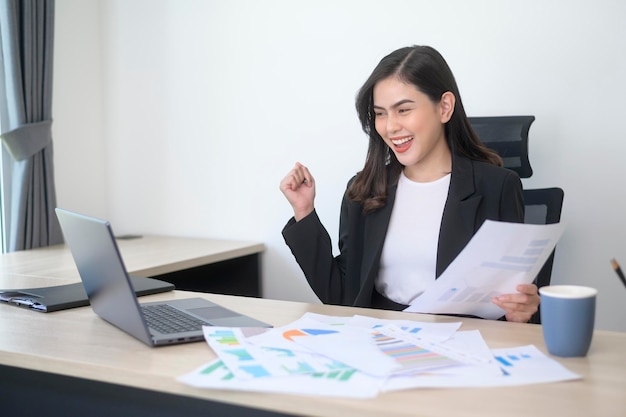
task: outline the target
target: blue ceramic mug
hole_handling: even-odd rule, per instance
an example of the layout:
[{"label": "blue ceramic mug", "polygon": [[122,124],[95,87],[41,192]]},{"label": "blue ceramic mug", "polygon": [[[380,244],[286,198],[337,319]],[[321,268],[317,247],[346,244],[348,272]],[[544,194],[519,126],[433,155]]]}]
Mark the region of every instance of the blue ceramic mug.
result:
[{"label": "blue ceramic mug", "polygon": [[540,288],[541,301],[540,308],[544,339],[549,353],[562,357],[580,357],[586,355],[591,344],[595,320],[595,310],[597,290],[593,288],[573,285],[554,285]]}]

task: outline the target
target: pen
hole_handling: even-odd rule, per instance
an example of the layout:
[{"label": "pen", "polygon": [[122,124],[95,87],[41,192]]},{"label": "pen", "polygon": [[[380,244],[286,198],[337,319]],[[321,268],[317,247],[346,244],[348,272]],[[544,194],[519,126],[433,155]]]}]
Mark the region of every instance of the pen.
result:
[{"label": "pen", "polygon": [[611,262],[613,268],[620,279],[624,285],[625,287],[626,285],[626,279],[620,267],[620,266],[615,259],[612,259]]}]

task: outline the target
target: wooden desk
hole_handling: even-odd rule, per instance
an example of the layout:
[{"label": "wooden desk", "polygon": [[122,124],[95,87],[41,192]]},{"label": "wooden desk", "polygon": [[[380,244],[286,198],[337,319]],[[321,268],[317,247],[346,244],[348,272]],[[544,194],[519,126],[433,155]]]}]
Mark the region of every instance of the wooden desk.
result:
[{"label": "wooden desk", "polygon": [[[178,383],[175,378],[197,368],[215,357],[206,342],[158,348],[150,348],[100,319],[88,307],[43,314],[0,304],[0,392],[2,415],[35,415],[44,410],[51,414],[100,416],[127,415],[137,416],[280,415],[361,417],[374,416],[533,416],[624,416],[626,411],[626,333],[596,331],[589,355],[584,358],[556,359],[569,369],[584,376],[583,380],[516,387],[449,389],[417,389],[380,394],[376,399],[364,400],[309,397],[289,395],[197,389]],[[144,302],[198,295],[277,326],[288,324],[308,311],[324,314],[349,316],[360,314],[393,319],[411,319],[433,322],[457,321],[457,318],[292,302],[233,296],[177,291],[140,298]],[[531,344],[546,352],[540,325],[469,319],[463,319],[462,330],[479,329],[490,348],[510,347]],[[39,403],[31,403],[35,395]]]},{"label": "wooden desk", "polygon": [[[130,239],[118,239],[118,245],[128,271],[132,275],[157,278],[173,283],[177,289],[261,297],[260,255],[264,249],[263,243],[157,236],[145,236],[140,238]],[[25,287],[20,277],[43,277],[75,282],[80,279],[69,249],[66,245],[57,245],[48,247],[8,253],[0,256],[0,288],[4,289]]]}]

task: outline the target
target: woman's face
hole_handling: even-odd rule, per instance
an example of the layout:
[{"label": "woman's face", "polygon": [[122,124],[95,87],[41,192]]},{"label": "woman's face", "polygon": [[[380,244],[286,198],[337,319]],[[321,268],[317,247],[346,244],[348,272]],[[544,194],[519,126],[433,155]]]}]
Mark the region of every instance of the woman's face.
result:
[{"label": "woman's face", "polygon": [[[415,87],[402,81],[395,77],[391,77],[379,81],[375,86],[373,92],[373,102],[375,114],[375,126],[376,130],[396,156],[400,163],[405,167],[405,174],[410,178],[417,181],[431,181],[441,177],[435,173],[445,169],[445,173],[450,172],[450,151],[446,141],[444,125],[450,118],[449,104],[447,99],[443,99],[438,103],[433,103],[430,98]],[[454,106],[452,101],[452,110]]]}]

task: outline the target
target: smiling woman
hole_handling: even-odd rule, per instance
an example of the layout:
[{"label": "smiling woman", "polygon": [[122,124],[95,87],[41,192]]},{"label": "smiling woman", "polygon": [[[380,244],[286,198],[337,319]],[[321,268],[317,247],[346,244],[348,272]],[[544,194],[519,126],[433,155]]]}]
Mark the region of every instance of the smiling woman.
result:
[{"label": "smiling woman", "polygon": [[454,109],[454,95],[448,91],[444,93],[438,103],[433,103],[429,97],[410,84],[405,83],[398,78],[393,76],[378,82],[373,90],[375,118],[375,128],[377,132],[404,168],[403,173],[413,181],[424,182],[434,181],[451,172],[451,154],[445,138],[444,125],[449,121]]},{"label": "smiling woman", "polygon": [[[308,168],[298,163],[281,182],[280,188],[293,208],[294,216],[283,229],[283,236],[317,296],[326,303],[401,310],[410,304],[439,276],[466,245],[485,220],[523,222],[524,210],[521,183],[517,173],[503,168],[500,157],[481,143],[468,121],[454,76],[443,57],[432,47],[414,46],[397,50],[383,58],[359,91],[355,105],[361,124],[370,141],[364,168],[350,180],[342,202],[339,236],[339,256],[333,256],[329,235],[317,215],[314,204],[315,182]],[[517,293],[494,297],[493,302],[505,312],[503,317],[510,321],[528,322],[540,303],[536,285],[518,285]]]}]

